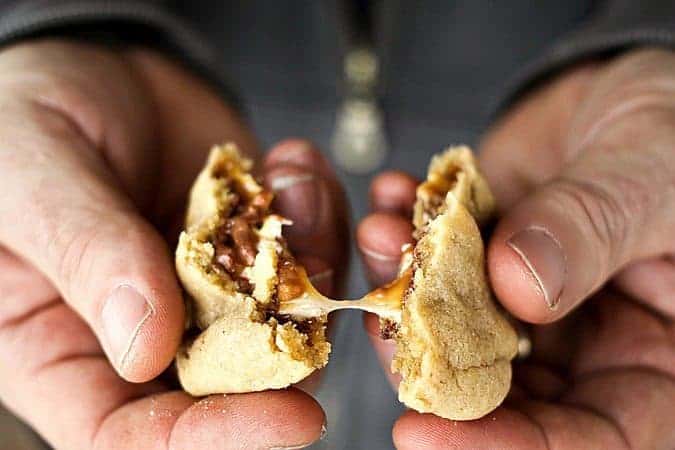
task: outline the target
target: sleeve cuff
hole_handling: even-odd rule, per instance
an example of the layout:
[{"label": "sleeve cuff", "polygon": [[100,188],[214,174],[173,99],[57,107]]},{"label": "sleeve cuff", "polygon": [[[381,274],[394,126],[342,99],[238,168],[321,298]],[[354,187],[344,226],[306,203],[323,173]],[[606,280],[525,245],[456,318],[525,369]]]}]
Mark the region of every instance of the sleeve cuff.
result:
[{"label": "sleeve cuff", "polygon": [[4,11],[0,18],[0,45],[5,45],[22,39],[41,36],[56,35],[75,37],[85,37],[105,42],[143,44],[164,51],[194,71],[213,85],[228,103],[241,110],[241,102],[219,68],[214,52],[202,37],[176,17],[157,4],[144,2],[120,1],[35,1],[21,2],[16,6]]},{"label": "sleeve cuff", "polygon": [[573,33],[560,40],[544,54],[527,65],[508,81],[504,90],[504,94],[494,108],[496,115],[501,114],[511,105],[526,92],[537,86],[565,68],[573,64],[592,57],[609,57],[633,48],[649,46],[655,46],[675,49],[675,29],[639,28],[630,30],[622,31],[599,32],[590,34],[582,32]]}]

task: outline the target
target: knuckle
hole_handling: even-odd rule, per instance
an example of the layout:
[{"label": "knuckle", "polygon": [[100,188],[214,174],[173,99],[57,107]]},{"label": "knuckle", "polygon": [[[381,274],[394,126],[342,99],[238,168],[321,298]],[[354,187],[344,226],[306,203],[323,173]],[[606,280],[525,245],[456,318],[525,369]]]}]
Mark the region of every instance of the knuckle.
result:
[{"label": "knuckle", "polygon": [[605,267],[612,268],[626,260],[628,251],[631,247],[635,238],[635,231],[647,215],[647,211],[650,207],[650,197],[643,187],[632,178],[614,176],[612,180],[582,180],[569,176],[563,176],[556,183],[556,191],[560,197],[560,205],[568,210],[569,215],[575,219],[582,234],[589,238],[590,243],[597,246],[594,250],[605,259]]},{"label": "knuckle", "polygon": [[49,83],[42,92],[30,98],[31,110],[38,120],[36,123],[40,126],[42,133],[62,141],[83,141],[91,147],[98,147],[103,143],[104,137],[103,117],[104,113],[100,107],[77,81],[56,75],[52,77]]},{"label": "knuckle", "polygon": [[35,163],[47,160],[50,165],[54,155],[65,149],[71,151],[75,149],[83,150],[96,148],[102,134],[96,114],[87,114],[87,130],[84,129],[76,111],[88,110],[83,104],[86,100],[72,100],[76,97],[83,97],[83,93],[70,93],[71,100],[63,100],[62,94],[44,93],[36,86],[34,94],[19,90],[13,94],[0,92],[0,135],[4,144],[0,146],[0,162],[10,163],[24,160],[28,158]]},{"label": "knuckle", "polygon": [[103,126],[104,108],[95,98],[96,89],[92,89],[86,82],[67,72],[49,67],[26,68],[10,70],[5,74],[0,76],[0,104],[3,114],[2,134],[10,137],[19,130],[25,130],[31,135],[38,135],[40,139],[50,142],[75,142],[84,139],[95,146],[102,145],[105,130]]},{"label": "knuckle", "polygon": [[77,216],[78,225],[77,232],[73,231],[72,223],[62,222],[54,225],[56,231],[45,248],[48,260],[54,261],[54,275],[57,279],[57,283],[65,298],[71,298],[76,288],[82,289],[81,285],[95,269],[95,247],[100,235],[105,232],[106,222],[94,214],[87,212],[83,214],[82,211],[74,213],[71,209],[68,214],[72,217]]},{"label": "knuckle", "polygon": [[121,210],[115,209],[108,211],[98,206],[82,206],[64,213],[60,220],[56,219],[56,229],[46,250],[49,260],[53,262],[53,268],[59,289],[65,298],[85,308],[85,315],[92,317],[97,313],[104,294],[110,286],[132,273],[138,265],[155,258],[163,248],[164,243],[151,226],[140,219]]},{"label": "knuckle", "polygon": [[643,113],[649,114],[651,119],[664,121],[672,127],[672,112],[675,105],[675,53],[671,51],[652,49],[644,49],[628,53],[618,58],[599,75],[595,87],[591,92],[591,100],[587,102],[586,111],[577,122],[576,127],[585,137],[582,141],[586,143],[601,134],[614,128],[614,124],[621,121],[628,125],[639,120]]}]

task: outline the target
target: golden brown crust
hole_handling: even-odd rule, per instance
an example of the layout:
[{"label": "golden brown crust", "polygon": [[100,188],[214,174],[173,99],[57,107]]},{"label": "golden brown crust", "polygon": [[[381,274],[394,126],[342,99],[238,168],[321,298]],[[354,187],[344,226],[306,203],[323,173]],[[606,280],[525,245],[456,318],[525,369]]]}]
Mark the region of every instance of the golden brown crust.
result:
[{"label": "golden brown crust", "polygon": [[445,197],[448,192],[452,192],[455,196],[466,208],[479,225],[485,224],[493,214],[495,207],[495,201],[487,183],[478,170],[474,155],[470,148],[463,146],[449,148],[444,152],[434,156],[430,163],[426,180],[418,186],[416,195],[417,199],[414,207],[413,224],[417,230],[423,229],[428,223],[445,209]]},{"label": "golden brown crust", "polygon": [[215,393],[248,392],[285,387],[302,379],[327,362],[330,345],[325,339],[325,319],[318,318],[308,330],[301,330],[292,322],[280,323],[271,312],[271,296],[276,286],[276,274],[282,218],[275,216],[266,217],[261,228],[256,231],[259,238],[255,263],[244,272],[254,286],[252,295],[240,292],[229,275],[214,266],[214,246],[210,239],[231,213],[234,198],[254,195],[263,190],[248,173],[252,163],[240,157],[233,144],[213,148],[206,166],[197,178],[191,192],[186,221],[186,230],[181,234],[176,252],[176,266],[178,274],[187,293],[192,327],[176,357],[179,378],[184,389],[195,396]]},{"label": "golden brown crust", "polygon": [[[511,371],[510,361],[517,353],[517,339],[515,331],[495,306],[485,272],[485,258],[481,236],[471,210],[483,220],[487,220],[495,203],[486,184],[475,168],[473,157],[466,154],[467,148],[449,150],[432,160],[429,178],[437,185],[449,188],[446,196],[442,188],[433,192],[444,197],[442,206],[436,203],[432,212],[429,207],[428,197],[421,196],[416,206],[416,216],[420,239],[414,247],[412,284],[405,298],[392,371],[401,373],[402,381],[399,387],[399,399],[408,406],[422,412],[430,412],[445,418],[460,420],[474,419],[483,416],[498,406],[510,389]],[[454,182],[435,179],[436,174],[449,175]]]}]

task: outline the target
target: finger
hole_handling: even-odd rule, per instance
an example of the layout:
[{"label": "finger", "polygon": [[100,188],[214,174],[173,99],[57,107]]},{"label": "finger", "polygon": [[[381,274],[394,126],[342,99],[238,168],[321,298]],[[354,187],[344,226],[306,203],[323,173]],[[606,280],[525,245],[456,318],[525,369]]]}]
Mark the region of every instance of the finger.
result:
[{"label": "finger", "polygon": [[359,223],[356,233],[356,239],[366,270],[366,274],[371,284],[377,286],[392,280],[396,276],[402,252],[401,248],[404,244],[412,242],[412,234],[413,228],[410,220],[401,216],[384,213],[375,213],[368,216]]},{"label": "finger", "polygon": [[672,448],[675,443],[675,436],[672,431],[675,427],[675,420],[672,414],[672,405],[675,400],[675,379],[671,374],[637,367],[603,371],[579,379],[573,390],[563,397],[562,400],[585,411],[604,422],[605,426],[603,430],[609,444],[612,437],[615,443],[601,448]]},{"label": "finger", "polygon": [[26,420],[57,448],[86,449],[207,448],[208,443],[217,448],[265,448],[294,446],[311,443],[321,435],[324,415],[319,405],[310,397],[297,390],[273,391],[244,395],[214,396],[199,402],[182,392],[160,393],[165,387],[157,382],[138,384],[129,383],[119,378],[97,346],[96,340],[87,327],[65,304],[60,303],[3,326],[0,330],[0,373],[4,381],[1,390],[3,400],[14,411]]},{"label": "finger", "polygon": [[605,373],[581,382],[557,404],[531,401],[515,401],[513,406],[499,408],[481,419],[465,422],[450,421],[435,416],[409,412],[403,415],[396,423],[393,432],[394,442],[399,450],[412,449],[508,448],[529,449],[572,448],[577,449],[614,448],[618,449],[641,448],[668,448],[672,446],[675,438],[671,433],[673,422],[669,404],[675,395],[675,384],[656,374],[633,369]]},{"label": "finger", "polygon": [[276,166],[286,165],[290,165],[304,168],[317,173],[330,180],[337,180],[333,169],[327,160],[318,149],[314,143],[305,139],[295,138],[289,138],[279,142],[272,147],[264,158],[263,165],[264,169],[270,169]]},{"label": "finger", "polygon": [[621,270],[613,280],[615,285],[630,296],[643,302],[671,319],[675,319],[675,303],[672,299],[675,294],[675,263],[672,257],[665,257],[639,261]]},{"label": "finger", "polygon": [[[488,257],[491,280],[498,296],[504,305],[520,318],[532,322],[548,322],[562,317],[600,287],[615,273],[631,261],[668,252],[672,246],[672,232],[675,219],[673,194],[660,188],[671,176],[675,161],[671,146],[675,139],[675,129],[672,125],[672,112],[648,110],[615,122],[610,132],[597,136],[588,149],[553,181],[522,200],[499,223],[491,240]],[[647,126],[651,130],[648,144],[638,137]]]},{"label": "finger", "polygon": [[[130,380],[141,381],[157,376],[172,360],[181,336],[183,324],[183,304],[166,246],[154,229],[137,214],[130,200],[116,188],[115,178],[77,126],[63,113],[34,103],[10,101],[13,113],[3,121],[0,133],[5,143],[0,149],[0,172],[5,178],[5,188],[0,195],[0,242],[32,264],[48,277],[69,303],[92,327],[119,373]],[[26,135],[16,133],[17,128],[24,130]]]},{"label": "finger", "polygon": [[416,178],[404,172],[391,170],[380,174],[375,177],[371,183],[369,195],[371,212],[384,212],[394,214],[398,214],[404,217],[411,217],[416,196],[416,188],[419,182]]},{"label": "finger", "polygon": [[264,162],[265,185],[275,193],[274,210],[293,221],[293,225],[284,229],[284,234],[294,252],[308,256],[313,256],[327,262],[337,270],[342,270],[345,262],[346,250],[344,244],[346,236],[347,212],[344,194],[335,176],[324,157],[310,142],[299,140],[288,140],[281,143],[271,150]]},{"label": "finger", "polygon": [[[130,384],[118,377],[108,362],[90,328],[58,296],[40,299],[42,293],[32,292],[39,297],[25,299],[33,308],[16,314],[8,314],[0,326],[0,376],[3,380],[0,389],[0,396],[5,404],[59,448],[91,448],[91,439],[99,422],[108,411],[130,398],[157,391],[159,384]],[[25,284],[24,291],[30,292],[30,284]]]},{"label": "finger", "polygon": [[393,430],[393,439],[398,450],[453,449],[470,448],[474,449],[513,448],[528,450],[545,450],[553,448],[593,449],[602,448],[622,449],[651,447],[630,447],[613,423],[593,412],[580,408],[525,401],[520,401],[517,408],[503,406],[481,419],[461,422],[443,419],[429,414],[421,414],[410,411],[403,415],[396,423]]},{"label": "finger", "polygon": [[539,429],[525,417],[516,411],[502,407],[479,420],[462,422],[448,420],[429,414],[422,414],[412,411],[408,411],[399,418],[395,424],[392,433],[394,444],[398,450],[417,450],[456,449],[470,448],[474,449],[513,448],[525,450],[535,449],[542,450],[546,449],[546,443]]},{"label": "finger", "polygon": [[164,448],[173,450],[193,448],[242,449],[304,448],[321,437],[325,417],[319,405],[310,396],[295,389],[208,397],[198,401],[181,392],[170,392],[141,399],[123,406],[107,417],[97,436],[95,448],[110,449],[118,448],[133,449]]},{"label": "finger", "polygon": [[[90,328],[58,296],[50,284],[23,262],[5,252],[0,252],[0,288],[3,300],[0,304],[0,386],[0,399],[16,413],[25,419],[56,448],[81,449],[97,448],[124,449],[166,448],[171,437],[192,434],[196,442],[192,445],[169,447],[174,448],[201,448],[200,439],[222,440],[237,443],[244,437],[247,448],[263,448],[303,443],[297,439],[310,441],[320,435],[323,412],[311,398],[294,390],[264,393],[244,401],[236,401],[231,395],[229,403],[222,403],[218,396],[213,403],[193,408],[194,399],[181,392],[154,395],[166,388],[159,382],[138,384],[126,382],[118,377],[108,362]],[[175,430],[178,419],[186,415],[194,417],[197,412],[204,422]],[[274,419],[277,425],[267,425]],[[232,430],[240,430],[241,436]]]},{"label": "finger", "polygon": [[33,310],[57,298],[58,294],[52,283],[33,267],[0,245],[0,326],[5,323],[28,314]]},{"label": "finger", "polygon": [[585,305],[585,314],[579,324],[577,332],[579,339],[576,356],[569,368],[573,383],[572,388],[561,397],[563,402],[570,403],[604,417],[629,444],[630,448],[667,448],[673,445],[675,436],[667,430],[672,430],[675,422],[670,410],[675,396],[675,347],[672,340],[673,323],[656,314],[653,309],[646,308],[616,293],[604,291]]},{"label": "finger", "polygon": [[[299,390],[290,388],[286,390],[210,397],[200,402],[188,410],[177,422],[170,439],[170,449],[197,448],[262,448],[301,448],[306,447],[320,438],[325,428],[325,417],[318,403],[310,396]],[[194,429],[200,429],[204,433],[195,433]]]},{"label": "finger", "polygon": [[638,367],[664,373],[675,374],[675,347],[672,340],[673,327],[672,322],[659,316],[650,310],[616,293],[607,293],[603,292],[589,302],[585,316],[579,319],[579,326],[576,331],[578,342],[575,358],[569,368],[571,374],[579,377],[603,371],[612,370],[624,367]]}]

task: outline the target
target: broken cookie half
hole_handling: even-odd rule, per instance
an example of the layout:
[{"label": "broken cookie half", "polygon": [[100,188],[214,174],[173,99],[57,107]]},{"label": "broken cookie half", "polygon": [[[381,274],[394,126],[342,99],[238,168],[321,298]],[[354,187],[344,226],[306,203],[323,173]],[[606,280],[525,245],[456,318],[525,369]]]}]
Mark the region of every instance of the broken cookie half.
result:
[{"label": "broken cookie half", "polygon": [[326,314],[339,309],[355,308],[379,314],[384,335],[395,338],[398,346],[391,368],[402,375],[398,398],[411,408],[450,419],[465,420],[481,417],[498,406],[509,390],[511,377],[510,361],[517,353],[517,334],[496,307],[486,278],[484,249],[478,225],[490,219],[495,203],[486,183],[477,170],[471,151],[467,147],[452,148],[432,159],[427,180],[418,187],[414,216],[414,243],[404,250],[398,279],[358,300],[330,300],[314,290],[303,268],[296,264],[282,237],[281,226],[289,222],[268,212],[272,197],[249,174],[251,162],[241,158],[233,146],[216,147],[192,189],[185,232],[181,234],[176,259],[178,273],[190,298],[191,326],[177,359],[178,373],[184,388],[193,395],[252,391],[289,386],[326,364],[331,345],[325,339]]},{"label": "broken cookie half", "polygon": [[179,380],[186,391],[194,395],[247,392],[286,387],[301,380],[327,363],[330,347],[325,337],[326,316],[294,320],[277,312],[280,302],[297,296],[305,283],[282,235],[282,227],[290,222],[269,212],[273,194],[265,189],[249,174],[253,163],[242,157],[232,144],[214,148],[191,190],[186,218],[185,231],[181,233],[176,253],[176,269],[188,296],[188,325],[183,343],[176,358]]},{"label": "broken cookie half", "polygon": [[420,412],[429,412],[448,419],[467,420],[481,417],[496,408],[508,393],[511,383],[511,359],[517,355],[518,339],[515,330],[496,306],[486,277],[486,261],[479,225],[488,221],[494,209],[494,200],[485,181],[477,171],[471,150],[466,147],[452,148],[432,159],[426,181],[418,187],[413,221],[415,243],[401,262],[401,274],[410,273],[410,279],[402,303],[401,320],[394,335],[398,346],[392,363],[392,371],[400,373],[399,399],[408,406]]}]

